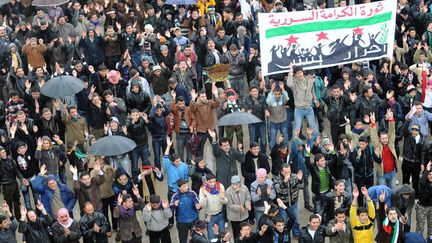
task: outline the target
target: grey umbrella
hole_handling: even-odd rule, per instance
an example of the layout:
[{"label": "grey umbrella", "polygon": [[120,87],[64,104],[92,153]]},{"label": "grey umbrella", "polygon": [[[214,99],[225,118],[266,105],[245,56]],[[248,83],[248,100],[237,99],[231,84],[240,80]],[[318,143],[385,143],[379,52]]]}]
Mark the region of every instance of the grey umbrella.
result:
[{"label": "grey umbrella", "polygon": [[33,0],[32,5],[33,6],[45,7],[46,6],[58,6],[63,4],[69,2],[69,0]]},{"label": "grey umbrella", "polygon": [[246,124],[250,124],[262,122],[263,121],[251,113],[245,112],[234,112],[223,116],[217,123],[218,126],[240,125]]},{"label": "grey umbrella", "polygon": [[93,155],[98,156],[111,156],[120,155],[129,152],[134,149],[137,145],[134,141],[126,137],[122,136],[115,135],[113,136],[106,136],[97,140],[94,144],[89,147],[88,152]]},{"label": "grey umbrella", "polygon": [[84,89],[84,82],[81,80],[72,76],[61,75],[63,76],[58,76],[49,80],[43,85],[41,89],[41,93],[46,96],[54,98],[60,97],[64,97],[73,95],[79,92]]},{"label": "grey umbrella", "polygon": [[166,4],[179,5],[192,5],[197,4],[197,0],[168,0],[164,3]]}]

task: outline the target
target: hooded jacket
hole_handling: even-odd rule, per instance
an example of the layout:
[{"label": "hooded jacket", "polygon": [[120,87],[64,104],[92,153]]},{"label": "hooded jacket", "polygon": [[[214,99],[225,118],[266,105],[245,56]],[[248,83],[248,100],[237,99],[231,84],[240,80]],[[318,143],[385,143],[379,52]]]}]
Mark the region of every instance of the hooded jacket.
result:
[{"label": "hooded jacket", "polygon": [[[37,148],[35,154],[35,159],[39,160],[39,165],[42,166],[42,165],[46,165],[46,169],[48,174],[58,174],[59,167],[61,163],[65,164],[65,160],[66,156],[65,151],[65,147],[63,143],[59,145],[53,145],[49,147],[51,148],[45,149],[41,148]],[[44,140],[48,140],[50,143],[51,141],[50,137],[45,136],[41,139]]]},{"label": "hooded jacket", "polygon": [[[402,185],[399,185],[393,188],[391,198],[392,206],[396,207],[401,215],[406,215],[404,214],[410,215],[415,204],[415,201],[416,197],[414,189],[410,186],[406,184]],[[406,194],[410,195],[408,199],[404,199],[402,195]]]},{"label": "hooded jacket", "polygon": [[[130,91],[127,96],[127,103],[126,101],[128,112],[130,112],[133,108],[137,109],[141,112],[149,113],[151,109],[152,104],[151,99],[149,94],[143,90],[138,80],[132,80],[131,83]],[[138,93],[132,92],[132,88],[136,86],[140,88]]]},{"label": "hooded jacket", "polygon": [[[38,193],[41,194],[41,201],[45,208],[48,214],[53,215],[57,212],[51,212],[51,203],[54,193],[47,185],[48,181],[47,178],[50,178],[51,174],[47,177],[39,175],[34,178],[31,181],[32,188]],[[58,188],[60,192],[61,199],[66,209],[70,212],[72,212],[74,207],[77,200],[73,192],[69,189],[67,185],[61,183],[56,180]]]}]

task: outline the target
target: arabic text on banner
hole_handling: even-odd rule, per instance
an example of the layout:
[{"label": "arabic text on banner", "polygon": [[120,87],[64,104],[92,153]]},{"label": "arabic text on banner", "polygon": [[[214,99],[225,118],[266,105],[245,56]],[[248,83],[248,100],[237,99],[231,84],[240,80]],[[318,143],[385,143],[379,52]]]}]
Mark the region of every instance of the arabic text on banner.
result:
[{"label": "arabic text on banner", "polygon": [[302,66],[305,70],[325,67],[392,56],[394,38],[395,32],[396,0],[387,0],[377,2],[336,8],[295,12],[271,13],[259,13],[261,59],[263,75],[288,72],[290,63]]}]

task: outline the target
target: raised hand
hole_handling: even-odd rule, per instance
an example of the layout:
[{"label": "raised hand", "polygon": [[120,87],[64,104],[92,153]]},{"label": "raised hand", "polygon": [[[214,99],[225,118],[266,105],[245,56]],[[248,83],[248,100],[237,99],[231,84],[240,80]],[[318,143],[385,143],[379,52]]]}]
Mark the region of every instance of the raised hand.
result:
[{"label": "raised hand", "polygon": [[296,139],[299,138],[300,130],[301,129],[297,128],[294,130],[294,136]]},{"label": "raised hand", "polygon": [[47,173],[46,166],[44,163],[40,168],[40,175],[43,176]]},{"label": "raised hand", "polygon": [[356,186],[353,190],[353,196],[354,198],[358,198],[359,194],[359,191],[357,187]]},{"label": "raised hand", "polygon": [[134,186],[132,189],[134,195],[138,197],[140,197],[140,195],[138,187]]},{"label": "raised hand", "polygon": [[361,190],[362,194],[367,198],[369,196],[368,189],[366,187],[362,187]]},{"label": "raised hand", "polygon": [[297,178],[298,180],[302,180],[304,175],[302,171],[303,170],[299,170],[297,173]]},{"label": "raised hand", "polygon": [[314,131],[315,130],[311,127],[308,127],[307,130],[307,134],[308,138],[311,138]]},{"label": "raised hand", "polygon": [[216,136],[216,134],[212,129],[208,129],[207,131],[209,135],[212,139],[213,140],[215,140]]},{"label": "raised hand", "polygon": [[41,211],[42,212],[46,211],[45,210],[44,205],[40,202],[42,201],[38,200],[36,205],[37,209]]},{"label": "raised hand", "polygon": [[380,202],[384,203],[385,202],[386,194],[385,196],[385,191],[383,190],[382,189],[379,197]]},{"label": "raised hand", "polygon": [[117,204],[120,205],[122,204],[123,200],[123,195],[120,193],[117,198]]},{"label": "raised hand", "polygon": [[307,153],[310,153],[311,152],[311,148],[310,148],[309,144],[305,144],[305,149]]},{"label": "raised hand", "polygon": [[27,210],[25,206],[21,205],[20,210],[21,217],[21,221],[25,221],[27,217],[26,218],[27,212]]},{"label": "raised hand", "polygon": [[370,119],[370,123],[376,123],[375,113],[370,113],[370,118],[369,116]]},{"label": "raised hand", "polygon": [[77,167],[76,167],[72,165],[71,164],[69,169],[74,176],[76,176],[78,174],[78,170]]}]

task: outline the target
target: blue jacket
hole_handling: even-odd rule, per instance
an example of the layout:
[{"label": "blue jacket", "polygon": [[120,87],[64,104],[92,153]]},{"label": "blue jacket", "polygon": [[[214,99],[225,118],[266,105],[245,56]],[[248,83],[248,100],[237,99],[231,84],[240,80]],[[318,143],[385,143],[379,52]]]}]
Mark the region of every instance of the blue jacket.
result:
[{"label": "blue jacket", "polygon": [[[410,123],[409,128],[410,130],[412,126],[412,125],[417,124],[420,126],[420,131],[423,136],[427,136],[428,134],[429,127],[428,122],[432,121],[432,114],[425,110],[424,109],[422,113],[419,118],[416,112],[413,117],[413,118]],[[406,114],[405,119],[408,120],[409,114]]]},{"label": "blue jacket", "polygon": [[[45,208],[48,214],[53,215],[58,212],[51,212],[51,201],[54,193],[46,184],[45,177],[38,175],[31,182],[32,187],[37,193],[41,194],[41,201]],[[60,191],[60,195],[63,203],[68,210],[72,212],[75,205],[77,199],[72,191],[65,184],[59,183],[57,180],[57,184]]]},{"label": "blue jacket", "polygon": [[168,185],[169,191],[176,192],[177,192],[179,188],[177,184],[178,179],[184,179],[182,180],[188,181],[189,177],[188,176],[188,168],[186,164],[182,162],[181,162],[179,167],[175,166],[171,160],[170,161],[169,156],[165,155],[164,154],[163,161],[163,167],[166,173],[168,180]]},{"label": "blue jacket", "polygon": [[374,203],[377,203],[379,201],[379,197],[381,193],[382,190],[384,190],[385,194],[385,204],[389,207],[391,207],[391,197],[392,193],[390,188],[388,186],[384,185],[375,185],[377,186],[373,186],[368,189],[369,195],[371,199]]},{"label": "blue jacket", "polygon": [[186,106],[190,106],[189,105],[191,98],[190,94],[186,88],[182,84],[178,83],[176,87],[175,86],[174,90],[176,94],[176,97],[178,97],[182,96],[185,100],[185,102]]},{"label": "blue jacket", "polygon": [[160,138],[164,138],[167,136],[168,130],[168,125],[166,121],[166,116],[168,116],[170,112],[169,106],[165,103],[163,106],[165,110],[164,111],[160,117],[156,115],[156,106],[152,106],[149,116],[149,130],[151,131],[152,137],[155,139]]},{"label": "blue jacket", "polygon": [[193,191],[189,191],[185,193],[181,193],[179,190],[178,192],[174,194],[171,200],[170,207],[175,207],[174,202],[179,199],[179,206],[176,207],[176,218],[178,223],[189,223],[193,222],[198,219],[199,216],[198,211],[195,206],[199,201],[197,194]]}]

